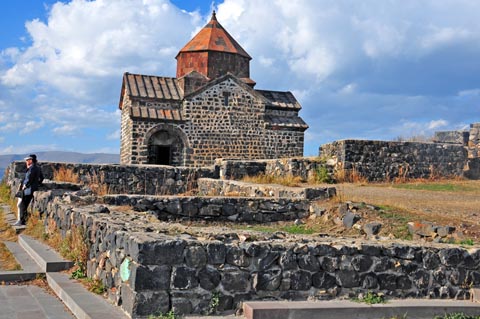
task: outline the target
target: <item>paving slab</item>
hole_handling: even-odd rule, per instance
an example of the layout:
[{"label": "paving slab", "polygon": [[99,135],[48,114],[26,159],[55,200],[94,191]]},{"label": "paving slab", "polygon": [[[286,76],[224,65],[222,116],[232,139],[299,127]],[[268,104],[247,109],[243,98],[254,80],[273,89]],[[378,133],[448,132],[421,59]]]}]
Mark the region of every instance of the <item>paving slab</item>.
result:
[{"label": "paving slab", "polygon": [[377,304],[371,305],[344,300],[308,302],[292,302],[286,301],[280,302],[245,302],[243,307],[244,311],[244,315],[246,319],[308,319],[312,318],[339,319],[379,319],[408,316],[406,318],[427,319],[431,319],[437,316],[441,316],[452,313],[463,313],[467,315],[480,315],[480,304],[467,301],[444,300],[434,299],[404,299],[402,300],[392,300],[382,304]]},{"label": "paving slab", "polygon": [[50,287],[78,319],[101,319],[106,318],[125,319],[129,318],[120,308],[111,304],[102,297],[89,292],[82,284],[75,280],[69,278],[68,274],[60,273],[47,273],[47,281]]},{"label": "paving slab", "polygon": [[18,241],[20,245],[35,261],[44,272],[53,272],[66,270],[72,267],[75,264],[71,261],[66,261],[62,256],[52,248],[36,240],[29,236],[25,235],[18,235]]},{"label": "paving slab", "polygon": [[12,212],[9,205],[1,205],[4,215],[4,218],[7,223],[11,225],[11,227],[15,230],[17,234],[22,232],[26,227],[25,225],[19,226],[15,226],[13,225],[17,222],[17,218],[16,213]]},{"label": "paving slab", "polygon": [[4,286],[0,286],[0,319],[26,318],[45,319],[74,319],[74,316],[57,297],[50,294],[40,287],[33,285],[6,285]]}]

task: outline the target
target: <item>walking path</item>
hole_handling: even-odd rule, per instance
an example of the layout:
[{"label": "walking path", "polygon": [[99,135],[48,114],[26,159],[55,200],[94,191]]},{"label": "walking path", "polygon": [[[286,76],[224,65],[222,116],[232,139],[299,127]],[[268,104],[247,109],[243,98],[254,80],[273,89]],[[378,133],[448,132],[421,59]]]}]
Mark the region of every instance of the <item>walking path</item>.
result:
[{"label": "walking path", "polygon": [[[15,257],[23,270],[17,271],[0,271],[0,283],[6,283],[0,286],[0,319],[23,318],[40,319],[47,318],[51,319],[76,318],[94,319],[107,318],[123,319],[130,318],[119,308],[109,303],[103,298],[90,292],[78,281],[70,279],[68,275],[59,271],[69,269],[73,262],[65,260],[51,248],[28,236],[20,234],[18,238],[18,243],[10,242],[4,242]],[[47,279],[48,284],[56,296],[50,294],[39,286],[19,284],[29,280],[43,277]],[[4,213],[9,221],[15,218],[9,212],[9,206],[2,206]]]}]

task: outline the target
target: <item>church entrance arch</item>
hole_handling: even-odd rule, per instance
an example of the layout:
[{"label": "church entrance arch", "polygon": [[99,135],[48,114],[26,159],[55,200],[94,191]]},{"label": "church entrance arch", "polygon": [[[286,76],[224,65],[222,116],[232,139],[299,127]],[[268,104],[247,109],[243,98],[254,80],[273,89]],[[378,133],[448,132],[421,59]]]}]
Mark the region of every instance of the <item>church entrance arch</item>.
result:
[{"label": "church entrance arch", "polygon": [[186,136],[181,129],[175,126],[162,124],[155,127],[148,132],[145,139],[148,153],[148,164],[179,166],[185,165],[187,144]]}]

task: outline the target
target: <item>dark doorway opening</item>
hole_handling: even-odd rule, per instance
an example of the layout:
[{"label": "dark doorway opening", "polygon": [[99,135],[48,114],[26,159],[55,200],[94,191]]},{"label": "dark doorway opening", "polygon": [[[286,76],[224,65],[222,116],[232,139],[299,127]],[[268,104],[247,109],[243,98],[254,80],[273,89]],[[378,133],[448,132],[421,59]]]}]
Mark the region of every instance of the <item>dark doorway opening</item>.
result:
[{"label": "dark doorway opening", "polygon": [[154,164],[161,165],[171,165],[171,146],[153,145],[154,161],[153,165]]}]

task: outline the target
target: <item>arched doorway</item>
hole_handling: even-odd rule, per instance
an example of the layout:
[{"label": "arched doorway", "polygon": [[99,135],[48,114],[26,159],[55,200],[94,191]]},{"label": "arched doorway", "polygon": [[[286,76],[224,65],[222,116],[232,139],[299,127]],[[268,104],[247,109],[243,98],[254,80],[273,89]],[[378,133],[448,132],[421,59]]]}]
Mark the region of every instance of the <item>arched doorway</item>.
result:
[{"label": "arched doorway", "polygon": [[148,164],[165,165],[180,166],[185,164],[185,152],[186,146],[184,133],[179,129],[173,126],[165,125],[161,125],[151,130],[147,136]]}]

